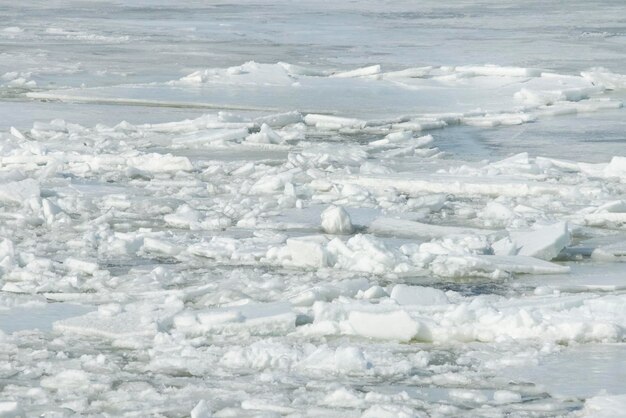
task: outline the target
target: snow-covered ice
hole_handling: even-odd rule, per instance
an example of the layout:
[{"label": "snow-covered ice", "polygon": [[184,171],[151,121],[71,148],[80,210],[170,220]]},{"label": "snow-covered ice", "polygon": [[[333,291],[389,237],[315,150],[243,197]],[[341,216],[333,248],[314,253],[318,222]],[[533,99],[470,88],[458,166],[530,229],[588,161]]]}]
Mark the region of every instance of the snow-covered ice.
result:
[{"label": "snow-covered ice", "polygon": [[626,415],[624,363],[626,336],[626,109],[625,7],[620,1],[549,3],[505,1],[294,2],[176,3],[158,0],[124,1],[103,5],[61,1],[5,4],[0,29],[0,397],[0,416],[334,417],[614,417]]}]

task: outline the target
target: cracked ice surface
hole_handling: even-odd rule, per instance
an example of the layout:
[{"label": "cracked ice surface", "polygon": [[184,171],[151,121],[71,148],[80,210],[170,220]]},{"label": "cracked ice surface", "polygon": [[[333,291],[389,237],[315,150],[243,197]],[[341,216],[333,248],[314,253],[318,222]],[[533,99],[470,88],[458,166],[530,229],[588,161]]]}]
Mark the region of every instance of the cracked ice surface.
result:
[{"label": "cracked ice surface", "polygon": [[[244,416],[483,417],[620,416],[626,408],[623,370],[626,335],[626,158],[621,137],[626,70],[612,52],[625,36],[613,19],[619,3],[572,17],[590,27],[580,33],[560,32],[561,19],[553,28],[533,28],[537,42],[512,60],[493,30],[516,41],[516,31],[530,31],[528,17],[540,12],[539,5],[506,5],[506,18],[521,27],[508,34],[492,16],[483,16],[483,31],[471,32],[493,48],[462,53],[458,42],[434,27],[444,24],[463,32],[463,21],[476,22],[479,6],[461,3],[445,8],[400,3],[382,11],[376,3],[365,3],[355,12],[339,4],[210,6],[170,6],[149,0],[141,6],[121,3],[111,6],[116,20],[85,20],[80,9],[69,10],[75,20],[42,25],[46,16],[57,16],[56,3],[11,10],[0,40],[7,47],[0,80],[2,123],[0,143],[0,416]],[[444,56],[435,46],[412,46],[417,51],[432,50],[432,63],[398,53],[408,28],[387,26],[393,19],[417,23],[459,54]],[[287,51],[307,38],[300,31],[317,18],[319,25],[349,34],[350,50],[321,35],[307,57]],[[267,44],[268,28],[251,17],[257,13],[292,17],[267,23],[275,32],[292,31],[291,43]],[[190,62],[181,65],[149,47],[178,44]],[[357,37],[359,22],[378,23],[366,40]],[[260,37],[256,54],[236,36]],[[579,45],[578,61],[568,62],[562,51]],[[216,59],[201,48],[211,38]],[[360,57],[377,51],[379,64]],[[26,48],[36,39],[42,46],[38,53]],[[562,36],[560,49],[554,44],[554,30]]]}]

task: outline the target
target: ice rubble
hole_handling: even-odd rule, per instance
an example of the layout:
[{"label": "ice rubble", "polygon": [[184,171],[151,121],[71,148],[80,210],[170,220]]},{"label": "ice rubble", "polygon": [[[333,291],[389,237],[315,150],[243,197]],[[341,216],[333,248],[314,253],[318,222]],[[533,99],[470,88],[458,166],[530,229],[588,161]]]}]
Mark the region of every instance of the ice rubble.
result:
[{"label": "ice rubble", "polygon": [[[279,194],[277,206],[266,201],[267,211],[301,205],[305,195],[314,202],[360,205],[365,202],[393,210],[407,204],[420,205],[425,211],[419,217],[429,217],[428,211],[438,212],[446,202],[440,196],[480,196],[486,200],[484,211],[477,216],[486,222],[478,227],[443,225],[381,216],[366,226],[369,234],[329,240],[321,236],[283,238],[279,235],[269,242],[254,238],[237,240],[215,237],[209,242],[199,242],[184,248],[165,236],[146,230],[127,235],[117,232],[106,240],[127,254],[155,253],[184,259],[190,255],[212,258],[307,267],[330,267],[381,274],[387,270],[399,273],[426,269],[443,276],[495,274],[499,272],[560,272],[566,269],[521,256],[552,260],[569,244],[570,233],[564,221],[542,227],[544,196],[558,195],[564,203],[597,198],[597,183],[602,179],[621,184],[621,161],[617,156],[608,164],[578,164],[519,155],[502,161],[475,167],[462,166],[433,174],[426,172],[408,180],[393,172],[368,169],[359,175],[337,172],[335,166],[367,166],[368,155],[379,155],[380,149],[397,149],[414,140],[409,131],[390,132],[382,129],[384,137],[362,147],[346,146],[331,154],[329,148],[304,142],[302,129],[297,136],[303,149],[294,144],[282,168],[251,163],[228,168],[210,161],[204,163],[181,156],[143,152],[132,144],[139,140],[143,147],[152,134],[162,145],[162,132],[174,132],[171,143],[187,147],[208,146],[207,142],[179,142],[180,135],[202,135],[206,132],[220,131],[219,147],[245,147],[251,135],[279,138],[301,125],[301,117],[293,112],[274,117],[275,131],[266,124],[270,116],[256,122],[220,113],[216,118],[209,115],[185,123],[137,126],[127,124],[89,129],[59,121],[36,125],[28,135],[48,142],[45,154],[31,147],[27,138],[12,132],[7,138],[2,164],[9,169],[46,173],[39,181],[10,175],[0,187],[7,201],[19,205],[25,203],[33,215],[31,223],[40,215],[49,226],[69,222],[73,202],[81,198],[80,186],[65,187],[55,198],[40,198],[46,179],[62,170],[84,178],[122,173],[139,193],[163,193],[161,200],[174,188],[181,197],[191,193],[209,196],[220,190],[247,196],[238,203],[217,198],[212,207],[199,207],[193,203],[177,204],[164,200],[165,206],[157,208],[164,223],[175,229],[209,230],[258,224],[266,216],[262,210],[250,210],[256,202],[265,201],[264,195]],[[351,234],[354,230],[346,210],[332,205],[322,216],[321,228],[328,233]],[[564,216],[571,222],[586,224],[597,218],[619,220],[623,207],[608,203],[593,212]],[[126,198],[103,194],[88,204],[110,208],[102,219],[130,209],[134,205]],[[387,235],[435,241],[417,246],[391,246],[379,238]],[[65,265],[73,271],[93,274],[98,268],[69,258]],[[554,178],[582,174],[589,176],[581,185],[549,180]],[[506,203],[519,197],[529,197],[537,206],[528,212],[528,205]],[[88,148],[71,140],[77,135],[90,136],[94,145]],[[432,146],[432,137],[418,138],[418,148]],[[248,135],[242,125],[257,126],[261,121],[260,132]],[[66,139],[72,153],[56,150]],[[84,153],[95,145],[101,151],[95,155]],[[529,230],[523,218],[537,223]],[[126,139],[116,143],[108,141],[111,136]],[[400,194],[387,201],[390,191]],[[219,176],[228,178],[229,183],[218,181]]]},{"label": "ice rubble", "polygon": [[[87,127],[60,120],[36,123],[30,130],[11,129],[0,134],[0,285],[7,310],[41,300],[82,302],[93,307],[92,312],[55,321],[52,334],[32,330],[21,334],[0,334],[0,348],[9,365],[1,371],[30,369],[41,384],[26,397],[19,383],[5,387],[8,411],[29,410],[39,401],[63,403],[75,413],[97,413],[111,399],[116,399],[117,412],[137,409],[138,402],[162,408],[167,396],[135,377],[150,374],[179,397],[191,415],[295,414],[318,407],[321,415],[336,408],[368,416],[453,415],[468,405],[527,412],[533,408],[563,411],[563,405],[526,386],[492,381],[494,390],[473,389],[489,379],[494,368],[513,361],[531,362],[562,345],[589,342],[623,343],[626,326],[624,295],[579,277],[567,286],[579,263],[620,261],[624,256],[626,158],[618,156],[598,164],[534,157],[524,152],[499,161],[461,162],[446,158],[437,147],[437,138],[421,131],[461,123],[491,126],[524,122],[546,114],[619,105],[602,97],[604,88],[618,88],[616,82],[600,87],[601,76],[559,76],[532,69],[493,67],[431,67],[388,73],[377,67],[333,74],[287,65],[247,64],[233,70],[207,71],[171,84],[177,87],[215,85],[294,88],[373,84],[406,94],[429,89],[503,87],[512,104],[522,82],[533,101],[520,108],[378,118],[360,115],[292,111],[243,113],[218,112],[179,122]],[[445,402],[417,392],[353,390],[350,382],[382,378],[444,391]],[[286,376],[313,382],[305,393],[262,391]],[[474,282],[512,285],[507,293],[467,291],[463,285]],[[249,396],[233,389],[251,375],[258,376],[259,396]],[[223,381],[226,375],[238,380],[219,389],[206,382]],[[529,285],[540,273],[551,279],[550,285]],[[602,398],[591,398],[583,411],[594,411]],[[109,376],[124,376],[120,387]],[[94,402],[80,401],[88,391]],[[141,393],[139,402],[127,393]],[[49,348],[38,350],[43,338]]]}]

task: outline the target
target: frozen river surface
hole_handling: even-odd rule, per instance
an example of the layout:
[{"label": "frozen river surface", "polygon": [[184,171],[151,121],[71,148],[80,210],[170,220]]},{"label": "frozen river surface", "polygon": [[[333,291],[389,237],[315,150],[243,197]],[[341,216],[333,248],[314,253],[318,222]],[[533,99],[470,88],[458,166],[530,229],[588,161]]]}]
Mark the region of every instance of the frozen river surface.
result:
[{"label": "frozen river surface", "polygon": [[168,1],[0,1],[0,416],[325,417],[626,417],[626,151],[626,6],[623,1],[453,1],[359,1],[172,2]]}]

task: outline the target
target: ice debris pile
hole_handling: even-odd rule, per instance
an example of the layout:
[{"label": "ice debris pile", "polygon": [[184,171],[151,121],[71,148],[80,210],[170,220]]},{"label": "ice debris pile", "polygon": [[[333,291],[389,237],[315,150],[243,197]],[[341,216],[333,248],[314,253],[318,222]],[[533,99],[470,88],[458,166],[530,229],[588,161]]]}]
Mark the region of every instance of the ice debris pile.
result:
[{"label": "ice debris pile", "polygon": [[[564,399],[547,394],[541,387],[505,378],[499,371],[513,366],[526,367],[570,344],[625,342],[626,295],[600,283],[563,284],[587,267],[617,265],[626,257],[626,157],[618,156],[599,164],[518,154],[499,161],[463,162],[437,148],[437,138],[422,131],[461,122],[485,126],[523,122],[532,116],[619,106],[601,95],[606,89],[623,88],[622,77],[597,70],[569,77],[513,67],[421,68],[385,74],[379,66],[329,74],[292,66],[249,63],[237,68],[196,72],[170,85],[224,85],[300,88],[348,80],[346,86],[383,82],[408,91],[462,83],[497,83],[525,109],[509,113],[486,113],[370,119],[298,111],[212,112],[195,119],[168,123],[83,126],[63,120],[35,123],[31,130],[11,129],[0,134],[0,314],[13,315],[45,308],[50,303],[83,305],[88,312],[56,319],[49,328],[0,333],[2,415],[52,413],[56,416],[142,414],[168,416],[433,416],[549,416],[581,411],[590,415],[614,398]],[[513,78],[526,87],[510,86]]]}]

